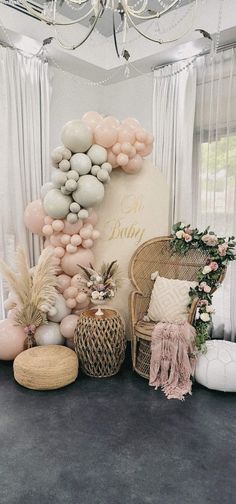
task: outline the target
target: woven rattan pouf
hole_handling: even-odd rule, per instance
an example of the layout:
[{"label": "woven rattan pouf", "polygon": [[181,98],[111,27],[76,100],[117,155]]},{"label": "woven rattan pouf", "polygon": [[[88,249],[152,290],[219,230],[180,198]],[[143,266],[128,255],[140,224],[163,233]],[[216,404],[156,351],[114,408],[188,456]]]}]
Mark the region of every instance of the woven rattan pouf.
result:
[{"label": "woven rattan pouf", "polygon": [[66,347],[58,345],[50,345],[31,348],[19,354],[14,361],[13,367],[15,380],[21,385],[27,388],[37,390],[48,390],[61,388],[75,381],[78,374],[78,360],[74,351]]},{"label": "woven rattan pouf", "polygon": [[83,312],[79,318],[77,327],[75,331],[75,349],[77,353],[82,370],[88,375],[94,377],[108,377],[116,374],[119,370],[125,356],[126,342],[124,326],[124,322],[117,311],[109,309],[102,309],[104,315],[95,315],[96,309],[92,309]]}]

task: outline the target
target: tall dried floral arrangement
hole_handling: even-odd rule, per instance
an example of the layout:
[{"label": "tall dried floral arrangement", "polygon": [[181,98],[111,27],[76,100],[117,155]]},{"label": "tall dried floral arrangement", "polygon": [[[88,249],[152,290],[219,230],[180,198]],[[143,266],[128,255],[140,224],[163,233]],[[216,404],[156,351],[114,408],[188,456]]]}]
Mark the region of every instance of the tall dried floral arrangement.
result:
[{"label": "tall dried floral arrangement", "polygon": [[56,289],[57,281],[56,273],[57,269],[53,261],[53,256],[51,250],[45,249],[42,253],[32,275],[31,271],[29,267],[25,251],[20,246],[16,252],[16,272],[9,267],[4,261],[0,260],[0,271],[8,283],[9,287],[17,296],[19,300],[19,304],[16,308],[15,320],[17,324],[23,327],[26,334],[25,348],[29,348],[36,345],[35,336],[36,328],[40,325],[47,322],[46,315],[44,309],[45,304],[50,305],[54,305],[57,293]]}]

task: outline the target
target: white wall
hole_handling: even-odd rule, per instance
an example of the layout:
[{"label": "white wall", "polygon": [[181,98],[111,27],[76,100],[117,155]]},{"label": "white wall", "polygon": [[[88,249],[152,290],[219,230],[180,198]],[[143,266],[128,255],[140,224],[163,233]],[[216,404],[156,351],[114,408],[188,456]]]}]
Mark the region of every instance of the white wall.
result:
[{"label": "white wall", "polygon": [[151,73],[120,82],[105,87],[103,103],[103,113],[107,115],[114,115],[119,119],[123,119],[130,116],[138,119],[143,127],[151,132],[152,132],[152,105],[153,83],[153,75]]},{"label": "white wall", "polygon": [[63,126],[66,122],[72,119],[81,118],[84,113],[90,110],[96,110],[102,113],[103,109],[101,98],[103,94],[103,90],[101,87],[90,85],[87,80],[55,68],[51,68],[50,71],[51,75],[52,89],[50,117],[50,150],[60,144],[60,133]]}]

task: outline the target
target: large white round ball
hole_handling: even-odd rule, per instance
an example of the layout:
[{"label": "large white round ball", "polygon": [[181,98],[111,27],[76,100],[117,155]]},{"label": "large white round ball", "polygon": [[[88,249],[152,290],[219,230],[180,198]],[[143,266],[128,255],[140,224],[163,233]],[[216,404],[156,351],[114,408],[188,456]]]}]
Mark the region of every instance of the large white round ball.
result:
[{"label": "large white round ball", "polygon": [[100,165],[106,162],[107,160],[107,150],[103,147],[99,145],[95,144],[94,143],[87,153],[87,154],[90,158],[93,164],[98,165]]},{"label": "large white round ball", "polygon": [[67,306],[64,298],[62,294],[58,294],[54,305],[56,309],[57,313],[53,316],[50,316],[48,313],[48,319],[53,322],[61,322],[62,319],[71,313],[71,309]]},{"label": "large white round ball", "polygon": [[73,197],[75,201],[85,208],[93,207],[95,205],[99,203],[103,200],[104,194],[104,188],[102,183],[95,177],[91,175],[86,175],[82,177],[81,176],[77,184],[78,185],[77,190],[73,193]]},{"label": "large white round ball", "polygon": [[41,198],[44,199],[44,198],[49,191],[54,188],[54,186],[52,182],[48,182],[44,184],[41,188]]},{"label": "large white round ball", "polygon": [[91,169],[92,165],[91,160],[86,154],[80,153],[78,153],[73,155],[70,162],[71,164],[71,169],[76,171],[80,174],[78,175],[84,175],[89,173]]},{"label": "large white round ball", "polygon": [[43,206],[45,211],[47,215],[53,218],[58,219],[65,218],[67,215],[69,211],[70,205],[72,203],[72,199],[70,196],[64,195],[63,195],[61,191],[57,189],[51,189],[46,195],[43,201]]},{"label": "large white round ball", "polygon": [[79,120],[74,120],[67,122],[64,126],[62,130],[61,137],[63,144],[74,153],[86,152],[90,147],[92,145],[92,141],[93,137],[91,128],[89,127],[83,122]]},{"label": "large white round ball", "polygon": [[37,345],[41,346],[46,345],[63,345],[65,340],[60,331],[60,327],[58,323],[49,322],[48,324],[44,324],[38,327],[35,333],[35,337]]},{"label": "large white round ball", "polygon": [[62,188],[60,187],[66,184],[67,178],[66,174],[59,170],[56,170],[52,175],[51,179],[53,184],[55,188]]}]

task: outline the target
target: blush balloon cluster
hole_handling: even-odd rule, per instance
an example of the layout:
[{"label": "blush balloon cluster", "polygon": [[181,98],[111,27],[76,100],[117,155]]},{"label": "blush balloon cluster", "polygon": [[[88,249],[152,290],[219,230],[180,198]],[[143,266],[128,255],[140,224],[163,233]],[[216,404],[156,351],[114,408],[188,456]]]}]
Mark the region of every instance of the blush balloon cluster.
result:
[{"label": "blush balloon cluster", "polygon": [[[73,120],[66,123],[61,132],[62,145],[54,149],[51,155],[52,163],[51,181],[44,184],[41,190],[41,199],[30,202],[25,210],[24,219],[25,224],[29,231],[44,238],[44,246],[52,249],[55,263],[58,268],[58,295],[54,306],[45,306],[45,311],[49,324],[40,326],[36,331],[35,336],[37,344],[61,344],[66,341],[67,345],[73,347],[73,336],[79,313],[90,305],[90,298],[85,290],[81,290],[80,274],[78,265],[87,267],[95,262],[95,257],[91,249],[100,235],[99,231],[95,228],[98,218],[94,207],[102,202],[104,197],[106,184],[110,182],[112,170],[120,167],[125,173],[136,174],[143,166],[143,158],[152,151],[153,141],[152,135],[142,128],[137,120],[133,118],[126,118],[122,122],[111,116],[103,118],[99,113],[90,111],[83,116],[82,120]],[[11,309],[9,320],[14,316],[14,309],[17,305],[17,301],[10,296],[5,306]]]}]

